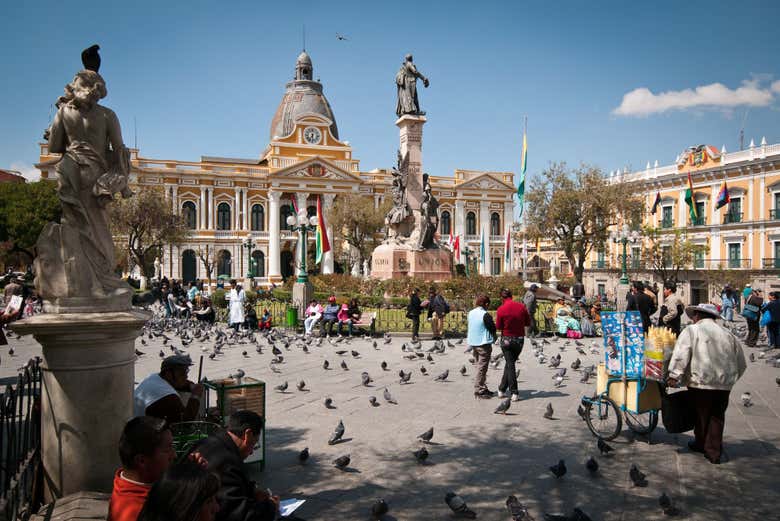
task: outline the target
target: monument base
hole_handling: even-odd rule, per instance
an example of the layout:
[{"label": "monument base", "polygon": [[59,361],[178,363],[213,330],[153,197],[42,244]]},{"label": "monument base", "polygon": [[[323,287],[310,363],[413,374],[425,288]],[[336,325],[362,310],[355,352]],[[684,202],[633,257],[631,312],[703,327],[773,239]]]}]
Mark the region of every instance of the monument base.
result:
[{"label": "monument base", "polygon": [[441,281],[450,279],[452,275],[452,254],[448,251],[443,249],[411,250],[384,243],[375,249],[372,256],[371,277],[382,280],[395,279],[407,277],[416,277],[431,281]]},{"label": "monument base", "polygon": [[8,328],[21,335],[31,334],[43,346],[41,415],[42,459],[44,475],[44,497],[48,501],[84,490],[111,492],[114,471],[120,466],[116,446],[125,423],[133,414],[135,341],[151,313],[135,310],[115,313],[41,314],[11,324]]},{"label": "monument base", "polygon": [[298,317],[302,320],[305,316],[305,312],[311,299],[313,298],[314,291],[311,282],[307,281],[308,282],[296,282],[293,284],[292,299],[292,305],[298,309]]}]

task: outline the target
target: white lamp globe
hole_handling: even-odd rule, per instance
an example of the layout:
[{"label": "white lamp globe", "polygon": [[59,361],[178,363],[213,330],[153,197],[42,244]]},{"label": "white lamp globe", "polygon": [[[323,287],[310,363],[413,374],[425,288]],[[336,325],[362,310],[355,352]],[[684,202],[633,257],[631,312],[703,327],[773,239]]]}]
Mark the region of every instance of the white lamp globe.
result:
[{"label": "white lamp globe", "polygon": [[287,217],[286,221],[288,225],[292,226],[296,224],[296,220],[294,216],[291,215]]},{"label": "white lamp globe", "polygon": [[316,216],[312,216],[309,220],[310,225],[313,226],[317,226],[318,224],[318,222]]}]

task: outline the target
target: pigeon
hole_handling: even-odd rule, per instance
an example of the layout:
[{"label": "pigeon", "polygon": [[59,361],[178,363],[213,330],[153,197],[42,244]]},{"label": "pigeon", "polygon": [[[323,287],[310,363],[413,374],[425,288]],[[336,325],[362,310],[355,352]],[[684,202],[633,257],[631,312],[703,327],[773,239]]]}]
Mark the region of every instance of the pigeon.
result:
[{"label": "pigeon", "polygon": [[329,409],[333,408],[333,402],[332,398],[329,397],[324,400],[324,406]]},{"label": "pigeon", "polygon": [[342,369],[347,370],[348,370],[348,367],[345,361],[343,360],[342,360],[340,365]]},{"label": "pigeon", "polygon": [[434,433],[434,429],[432,426],[431,428],[418,436],[418,439],[422,440],[424,442],[430,442],[433,437]]},{"label": "pigeon", "polygon": [[777,385],[780,386],[780,377],[776,377],[776,379],[775,380]]},{"label": "pigeon", "polygon": [[382,361],[380,365],[382,370],[387,370],[388,365],[386,361]]},{"label": "pigeon", "polygon": [[361,382],[363,386],[367,386],[373,381],[369,374],[366,372],[362,372],[361,375]]},{"label": "pigeon", "polygon": [[351,460],[349,454],[336,458],[333,462],[334,464],[338,469],[343,470],[348,466]]},{"label": "pigeon", "polygon": [[644,487],[648,484],[646,479],[646,475],[640,471],[636,465],[632,464],[630,468],[629,475],[631,480],[635,486],[640,487]]},{"label": "pigeon", "polygon": [[233,379],[238,380],[244,378],[245,374],[245,372],[241,369],[237,369],[235,373],[228,376]]},{"label": "pigeon", "polygon": [[592,457],[590,457],[587,461],[585,465],[586,469],[589,471],[591,475],[594,475],[598,470],[599,466],[597,461]]},{"label": "pigeon", "polygon": [[428,456],[429,456],[429,452],[428,451],[425,447],[421,447],[421,448],[413,452],[413,454],[418,463],[424,463]]},{"label": "pigeon", "polygon": [[95,44],[82,51],[81,56],[82,63],[85,69],[98,73],[101,63],[101,58],[98,52],[100,48],[99,45]]},{"label": "pigeon", "polygon": [[216,353],[213,353],[209,354],[209,359],[214,360],[216,357]]},{"label": "pigeon", "polygon": [[329,368],[329,361],[325,359],[322,366],[324,370],[328,370]]},{"label": "pigeon", "polygon": [[376,341],[374,341],[372,342],[372,346],[374,349],[378,349],[378,346]]},{"label": "pigeon", "polygon": [[679,514],[679,510],[674,506],[670,497],[664,492],[659,498],[659,503],[665,515],[670,516],[675,516]]},{"label": "pigeon", "polygon": [[242,355],[245,357],[248,357],[248,352],[246,351],[242,351]]},{"label": "pigeon", "polygon": [[744,407],[749,407],[753,405],[752,401],[752,397],[750,392],[746,391],[741,396],[741,400]]},{"label": "pigeon", "polygon": [[586,420],[588,415],[585,409],[582,405],[578,405],[577,412],[578,415],[584,420]]},{"label": "pigeon", "polygon": [[553,474],[557,478],[561,478],[566,474],[567,470],[565,462],[562,458],[557,464],[549,467],[549,469]]},{"label": "pigeon", "polygon": [[288,386],[288,382],[286,380],[284,383],[279,385],[275,387],[276,390],[280,392],[284,392],[287,390]]},{"label": "pigeon", "polygon": [[507,410],[510,408],[511,402],[511,398],[507,397],[499,403],[498,407],[495,409],[494,414],[501,414],[506,415]]},{"label": "pigeon", "polygon": [[554,411],[552,406],[551,403],[548,403],[545,412],[542,416],[546,419],[552,419],[553,417]]},{"label": "pigeon", "polygon": [[564,379],[564,377],[560,375],[556,375],[552,378],[554,378],[554,386],[557,388],[562,386]]},{"label": "pigeon", "polygon": [[380,405],[377,400],[375,396],[370,396],[369,398],[369,402],[372,406],[377,407]]},{"label": "pigeon", "polygon": [[272,348],[272,353],[277,356],[282,354],[282,351],[280,350],[274,345]]},{"label": "pigeon", "polygon": [[581,364],[581,361],[578,357],[573,363],[572,361],[571,368],[574,370],[576,370],[580,368]]},{"label": "pigeon", "polygon": [[[388,513],[389,508],[385,500],[381,498],[377,498],[373,504],[371,510],[372,519],[378,520]],[[344,37],[339,39],[345,39]]]},{"label": "pigeon", "polygon": [[464,376],[466,376],[467,373],[467,369],[465,365],[463,365],[460,370],[460,374]]},{"label": "pigeon", "polygon": [[359,352],[353,350],[352,349],[351,354],[354,358],[358,358],[360,356]]},{"label": "pigeon", "polygon": [[755,353],[750,352],[749,358],[750,362],[755,362],[756,360]]},{"label": "pigeon", "polygon": [[143,356],[145,353],[137,349],[135,349],[135,352],[136,356]]},{"label": "pigeon", "polygon": [[390,393],[387,388],[385,388],[383,394],[384,399],[389,403],[393,404],[397,404],[397,403],[394,399]]},{"label": "pigeon", "polygon": [[568,516],[563,514],[554,514],[544,513],[544,521],[591,521],[591,518],[580,509],[579,507],[575,507],[572,514]]},{"label": "pigeon", "polygon": [[449,375],[449,370],[445,370],[445,371],[436,377],[435,380],[441,382],[446,381]]},{"label": "pigeon", "polygon": [[471,519],[475,519],[477,517],[476,513],[469,508],[464,500],[454,492],[447,492],[445,496],[445,502],[449,507],[457,516]]},{"label": "pigeon", "polygon": [[506,506],[512,520],[513,521],[533,521],[533,519],[528,512],[527,508],[521,503],[515,495],[509,495],[506,500]]},{"label": "pigeon", "polygon": [[427,369],[423,366],[421,366],[420,371],[423,375],[426,375],[427,373]]},{"label": "pigeon", "polygon": [[306,384],[304,380],[302,380],[298,382],[297,387],[299,391],[304,391],[306,386]]},{"label": "pigeon", "polygon": [[333,433],[329,439],[328,442],[329,445],[333,445],[339,442],[342,438],[345,432],[345,428],[342,420],[340,420]]},{"label": "pigeon", "polygon": [[299,463],[303,464],[308,460],[309,456],[309,451],[308,447],[305,447],[298,455],[298,459]]},{"label": "pigeon", "polygon": [[405,373],[401,370],[400,372],[399,370],[399,378],[400,376],[399,384],[405,384],[409,382],[411,378],[411,370],[409,373]]},{"label": "pigeon", "polygon": [[[165,358],[165,352],[162,350],[160,350],[159,353],[159,357],[161,358]],[[12,357],[13,355],[13,350],[11,347],[11,351],[10,349],[9,353]]]},{"label": "pigeon", "polygon": [[602,456],[611,452],[615,449],[609,445],[601,438],[599,438],[597,442],[597,447],[599,450]]},{"label": "pigeon", "polygon": [[338,350],[334,352],[339,355],[343,355],[348,352],[345,350]]}]

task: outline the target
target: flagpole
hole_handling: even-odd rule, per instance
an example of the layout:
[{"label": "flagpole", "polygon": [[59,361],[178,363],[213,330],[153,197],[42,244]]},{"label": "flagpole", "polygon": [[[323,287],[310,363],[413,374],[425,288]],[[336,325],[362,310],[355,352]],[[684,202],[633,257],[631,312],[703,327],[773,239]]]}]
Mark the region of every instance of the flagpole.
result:
[{"label": "flagpole", "polygon": [[[523,233],[523,253],[522,251],[523,259],[523,284],[527,279],[527,255],[526,232],[524,213],[522,206],[524,203],[524,198],[519,202],[521,206],[520,213],[521,228]],[[527,115],[524,116],[523,147],[524,149],[527,137]],[[521,166],[523,170],[521,174],[524,183],[525,170],[525,160]],[[527,150],[522,150],[527,155]]]}]

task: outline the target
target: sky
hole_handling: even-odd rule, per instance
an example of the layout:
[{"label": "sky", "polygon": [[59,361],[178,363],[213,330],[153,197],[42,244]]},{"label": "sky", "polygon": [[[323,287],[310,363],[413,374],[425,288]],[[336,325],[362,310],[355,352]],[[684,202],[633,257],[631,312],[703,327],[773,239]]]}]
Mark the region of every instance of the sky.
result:
[{"label": "sky", "polygon": [[431,80],[428,90],[418,85],[421,106],[428,118],[423,137],[423,170],[433,175],[451,176],[456,168],[518,172],[524,117],[528,117],[528,177],[533,177],[554,161],[592,164],[607,172],[619,168],[642,169],[648,161],[670,164],[686,147],[706,143],[732,151],[739,149],[739,132],[744,123],[745,146],[766,136],[768,143],[780,143],[780,40],[776,36],[780,2],[667,2],[497,1],[284,2],[221,0],[98,2],[86,0],[69,7],[49,1],[5,3],[0,18],[0,94],[0,168],[13,168],[34,179],[39,141],[53,114],[53,103],[80,67],[80,51],[94,43],[101,45],[101,73],[107,82],[108,96],[101,102],[119,115],[126,144],[139,147],[142,157],[196,161],[202,156],[257,158],[269,141],[270,122],[293,73],[305,26],[306,46],[334,112],[341,139],[349,141],[363,171],[393,166],[398,145],[394,77],[406,53],[413,53],[418,69]]}]

